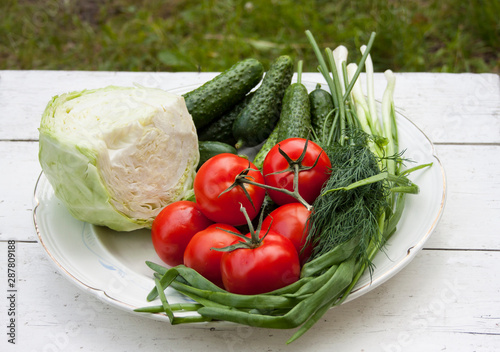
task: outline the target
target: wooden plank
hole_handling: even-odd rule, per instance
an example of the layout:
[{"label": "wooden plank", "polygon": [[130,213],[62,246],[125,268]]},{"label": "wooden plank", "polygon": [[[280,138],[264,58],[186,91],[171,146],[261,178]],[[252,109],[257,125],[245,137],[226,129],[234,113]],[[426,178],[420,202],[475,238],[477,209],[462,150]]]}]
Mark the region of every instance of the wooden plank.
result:
[{"label": "wooden plank", "polygon": [[[224,351],[382,351],[386,352],[405,351],[497,351],[500,344],[500,281],[491,271],[500,259],[500,252],[456,251],[423,251],[401,272],[380,287],[353,301],[330,311],[305,335],[287,347],[284,343],[294,331],[261,329],[239,326],[211,325],[212,329],[201,326],[171,326],[166,323],[135,316],[112,307],[75,287],[56,271],[38,244],[17,243],[17,276],[18,280],[17,311],[17,343],[15,347],[7,344],[5,336],[0,339],[0,351],[72,351],[76,350],[135,351],[141,349],[152,351],[194,351],[218,349]],[[6,243],[0,242],[1,261],[0,286],[5,291],[4,253],[6,253]],[[0,304],[6,305],[5,297]]]},{"label": "wooden plank", "polygon": [[498,227],[498,222],[500,210],[500,181],[498,174],[500,167],[500,146],[494,145],[471,146],[455,145],[436,145],[437,154],[445,168],[447,180],[447,200],[442,218],[434,233],[426,244],[426,248],[456,248],[493,249],[500,250],[500,231]]},{"label": "wooden plank", "polygon": [[2,170],[0,173],[0,240],[5,240],[10,239],[28,241],[35,241],[37,237],[34,229],[32,212],[33,208],[33,198],[35,185],[41,170],[38,160],[38,142],[10,142],[0,141],[0,157]]},{"label": "wooden plank", "polygon": [[[500,79],[498,75],[490,74],[450,74],[428,73],[396,73],[397,79],[395,95],[395,102],[400,111],[413,121],[436,143],[500,143]],[[176,87],[201,83],[213,77],[216,73],[206,73],[98,72],[75,71],[0,71],[0,118],[4,121],[8,118],[12,124],[7,128],[0,128],[0,139],[38,139],[37,129],[42,112],[52,96],[70,91],[103,87],[109,85],[124,85],[129,86],[137,83],[145,86],[166,89],[172,89]],[[376,98],[381,99],[385,87],[385,79],[382,73],[376,73],[375,78]],[[311,82],[325,82],[318,73],[304,73],[303,80]],[[362,74],[361,83],[366,79]]]}]

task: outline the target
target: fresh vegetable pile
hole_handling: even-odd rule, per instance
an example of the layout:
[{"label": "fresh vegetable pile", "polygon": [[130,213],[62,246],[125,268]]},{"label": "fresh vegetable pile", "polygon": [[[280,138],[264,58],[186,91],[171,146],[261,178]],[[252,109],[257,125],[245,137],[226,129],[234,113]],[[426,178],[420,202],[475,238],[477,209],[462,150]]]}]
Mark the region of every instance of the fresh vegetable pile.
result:
[{"label": "fresh vegetable pile", "polygon": [[[159,256],[170,268],[147,261],[148,266],[155,271],[155,286],[146,299],[151,301],[159,297],[162,305],[140,308],[135,311],[167,314],[172,324],[218,320],[224,320],[252,326],[283,329],[300,327],[288,342],[292,342],[313,326],[328,309],[343,302],[364,272],[373,269],[372,260],[395,231],[404,207],[405,195],[418,193],[418,187],[407,178],[408,174],[429,164],[404,170],[404,161],[399,145],[393,98],[395,79],[391,70],[384,72],[388,83],[383,98],[380,117],[376,107],[373,88],[373,67],[369,53],[376,34],[361,49],[363,56],[357,64],[347,64],[347,49],[341,46],[334,50],[328,48],[322,53],[310,32],[306,32],[319,63],[318,69],[324,76],[328,89],[317,86],[310,94],[301,81],[301,61],[297,66],[297,82],[292,84],[293,63],[287,55],[277,58],[258,85],[264,70],[255,60],[244,60],[201,87],[184,95],[186,103],[195,123],[206,156],[200,163],[194,182],[195,201],[177,202],[167,206],[154,220],[152,228],[153,243]],[[168,304],[164,291],[168,286],[195,300],[193,304]],[[240,148],[260,146],[253,161],[239,154]],[[364,68],[367,76],[367,97],[363,94],[358,77]]]}]

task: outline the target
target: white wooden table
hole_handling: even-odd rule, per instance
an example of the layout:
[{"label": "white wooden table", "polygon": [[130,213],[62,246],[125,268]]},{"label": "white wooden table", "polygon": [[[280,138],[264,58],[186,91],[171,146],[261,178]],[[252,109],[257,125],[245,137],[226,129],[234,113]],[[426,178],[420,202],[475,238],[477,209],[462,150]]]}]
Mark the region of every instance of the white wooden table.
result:
[{"label": "white wooden table", "polygon": [[[135,83],[167,89],[204,82],[216,74],[212,73],[139,73],[44,71],[0,71],[0,308],[0,351],[198,351],[202,350],[243,351],[499,351],[500,345],[500,79],[494,74],[449,74],[405,73],[397,74],[395,102],[433,141],[447,173],[448,198],[443,217],[425,247],[406,268],[389,281],[360,298],[332,310],[304,336],[288,347],[284,344],[292,331],[259,329],[240,326],[210,329],[168,325],[121,311],[80,290],[60,274],[37,241],[32,218],[34,185],[41,170],[38,161],[38,127],[42,111],[51,97],[68,91],[101,87],[112,84],[129,86]],[[16,242],[17,293],[16,300],[16,345],[8,343],[9,310],[7,269],[8,239]],[[386,83],[382,74],[376,74],[376,91],[380,98]],[[306,73],[303,80],[322,81],[319,75]]]}]

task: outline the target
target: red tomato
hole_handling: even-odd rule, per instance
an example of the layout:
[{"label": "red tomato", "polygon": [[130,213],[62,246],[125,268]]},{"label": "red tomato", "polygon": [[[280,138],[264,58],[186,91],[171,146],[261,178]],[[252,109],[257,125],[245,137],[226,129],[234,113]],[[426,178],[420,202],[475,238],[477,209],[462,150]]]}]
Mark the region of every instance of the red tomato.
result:
[{"label": "red tomato", "polygon": [[240,233],[237,229],[232,226],[224,224],[213,224],[204,230],[197,233],[190,241],[184,253],[184,264],[188,267],[193,269],[218,286],[223,287],[221,272],[221,259],[224,253],[211,248],[223,248],[228,246],[235,241],[238,237],[223,230],[228,230],[233,232]]},{"label": "red tomato", "polygon": [[[300,265],[297,252],[291,241],[283,236],[273,231],[269,231],[267,235],[258,247],[254,248],[242,248],[236,249],[230,252],[225,252],[222,258],[221,265],[222,279],[226,290],[233,293],[244,294],[259,294],[269,292],[288,285],[298,280],[300,273]],[[266,232],[261,232],[262,235]]]},{"label": "red tomato", "polygon": [[[221,193],[228,189],[235,181],[236,176],[249,167],[253,169],[258,170],[253,163],[242,157],[228,153],[222,153],[211,158],[201,166],[194,180],[194,191],[197,202],[202,212],[209,218],[216,222],[224,223],[236,226],[243,225],[247,223],[243,213],[239,210],[243,204],[250,218],[253,219],[259,212],[265,196],[265,189],[258,186],[246,184],[234,187],[229,191],[221,195]],[[248,171],[248,179],[254,182],[264,184],[264,179],[260,171]],[[252,203],[247,197],[242,187],[245,187],[246,191],[251,199]]]},{"label": "red tomato", "polygon": [[[293,172],[284,172],[273,174],[272,173],[288,169],[289,165],[287,161],[279,152],[279,147],[283,151],[293,160],[297,160],[302,153],[305,145],[306,139],[300,138],[289,138],[277,144],[270,150],[265,159],[263,165],[263,172],[266,184],[274,187],[286,189],[293,192]],[[331,163],[327,155],[320,146],[309,140],[306,153],[302,163],[303,166],[313,166],[319,155],[319,161],[314,168],[299,172],[299,194],[311,205],[320,193],[324,183],[329,177]],[[294,198],[279,191],[269,190],[269,195],[274,202],[281,205],[298,201]]]},{"label": "red tomato", "polygon": [[183,263],[184,250],[193,236],[198,232],[206,228],[213,223],[200,210],[195,202],[187,201],[179,201],[168,205],[160,212],[153,222],[151,231],[153,244],[157,254],[165,263],[171,266],[175,266]]},{"label": "red tomato", "polygon": [[305,263],[312,253],[312,244],[305,246],[307,238],[307,223],[311,212],[303,205],[299,203],[290,203],[279,207],[270,213],[264,220],[262,224],[262,230],[264,233],[269,229],[278,233],[291,240],[298,253],[301,264]]}]

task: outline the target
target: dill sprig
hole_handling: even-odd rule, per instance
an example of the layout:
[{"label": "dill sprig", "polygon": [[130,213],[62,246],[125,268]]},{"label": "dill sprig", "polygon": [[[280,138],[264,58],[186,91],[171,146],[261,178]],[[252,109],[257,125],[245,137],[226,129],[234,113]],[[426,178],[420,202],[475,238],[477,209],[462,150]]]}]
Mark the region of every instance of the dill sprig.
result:
[{"label": "dill sprig", "polygon": [[342,189],[354,183],[376,175],[380,173],[378,157],[371,152],[367,144],[370,136],[359,130],[350,130],[345,132],[350,142],[343,145],[336,144],[325,149],[332,163],[332,172],[331,176],[323,188],[322,194],[317,199],[313,205],[314,210],[311,215],[308,241],[312,242],[314,246],[313,259],[330,251],[337,246],[354,238],[359,240],[355,254],[356,258],[367,259],[366,255],[368,247],[371,243],[378,243],[382,237],[380,232],[379,219],[381,214],[387,206],[387,196],[389,192],[389,184],[384,180],[364,185],[347,191]]}]

